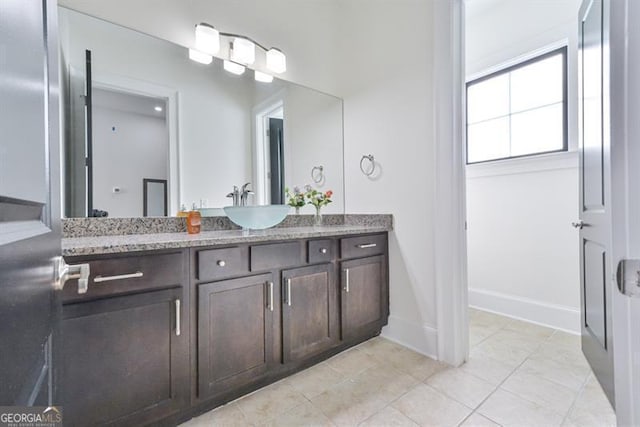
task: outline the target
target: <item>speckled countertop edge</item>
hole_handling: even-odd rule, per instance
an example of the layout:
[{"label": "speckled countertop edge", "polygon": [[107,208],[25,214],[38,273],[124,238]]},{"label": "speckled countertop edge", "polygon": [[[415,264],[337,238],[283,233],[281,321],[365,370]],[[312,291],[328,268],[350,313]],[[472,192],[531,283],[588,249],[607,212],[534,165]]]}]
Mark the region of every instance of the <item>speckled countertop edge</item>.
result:
[{"label": "speckled countertop edge", "polygon": [[367,225],[340,225],[316,227],[298,227],[276,228],[252,231],[232,230],[204,231],[195,235],[190,235],[186,233],[164,233],[99,236],[66,238],[62,239],[62,251],[64,256],[76,256],[110,254],[130,252],[156,250],[179,249],[183,248],[275,241],[338,236],[391,231],[391,224],[371,226]]}]

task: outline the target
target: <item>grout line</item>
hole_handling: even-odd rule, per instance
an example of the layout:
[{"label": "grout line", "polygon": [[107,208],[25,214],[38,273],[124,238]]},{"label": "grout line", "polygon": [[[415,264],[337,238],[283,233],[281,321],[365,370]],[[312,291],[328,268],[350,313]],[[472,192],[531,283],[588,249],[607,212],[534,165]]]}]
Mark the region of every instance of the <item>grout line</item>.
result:
[{"label": "grout line", "polygon": [[582,384],[572,403],[572,404],[567,412],[564,417],[561,425],[565,425],[566,422],[569,418],[575,408],[576,405],[578,401],[584,392],[586,386],[590,379],[592,375],[590,373],[585,379]]}]

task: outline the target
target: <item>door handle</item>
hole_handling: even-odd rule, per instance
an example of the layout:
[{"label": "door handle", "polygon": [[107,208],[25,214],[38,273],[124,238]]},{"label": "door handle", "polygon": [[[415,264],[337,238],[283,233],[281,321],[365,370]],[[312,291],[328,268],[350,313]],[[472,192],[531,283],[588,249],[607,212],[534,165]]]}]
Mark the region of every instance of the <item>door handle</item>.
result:
[{"label": "door handle", "polygon": [[291,278],[288,278],[287,281],[287,305],[290,306],[292,305],[291,285]]},{"label": "door handle", "polygon": [[640,298],[640,260],[636,259],[626,259],[620,261],[618,264],[616,275],[617,286],[621,293],[630,297]]},{"label": "door handle", "polygon": [[139,271],[136,271],[138,272],[125,274],[109,276],[96,276],[94,279],[94,283],[98,283],[117,280],[121,280],[133,278],[138,278],[143,277],[143,273]]},{"label": "door handle", "polygon": [[571,224],[574,228],[582,230],[587,224],[585,224],[583,220],[580,220],[576,222],[572,222]]},{"label": "door handle", "polygon": [[350,285],[349,270],[348,268],[346,269],[344,269],[345,277],[345,284],[344,289],[346,293],[349,293],[350,289]]},{"label": "door handle", "polygon": [[58,257],[55,261],[54,267],[55,273],[54,271],[55,276],[53,286],[55,290],[62,290],[67,281],[73,279],[78,279],[78,293],[83,294],[87,292],[90,273],[90,266],[88,263],[72,265],[68,265],[65,261],[63,257]]},{"label": "door handle", "polygon": [[270,281],[268,282],[269,290],[269,296],[268,309],[271,311],[275,310],[274,309],[274,299],[273,301],[274,293],[274,285],[272,281]]},{"label": "door handle", "polygon": [[180,336],[181,334],[181,302],[179,298],[175,300],[175,305],[176,325],[175,332],[176,336]]}]

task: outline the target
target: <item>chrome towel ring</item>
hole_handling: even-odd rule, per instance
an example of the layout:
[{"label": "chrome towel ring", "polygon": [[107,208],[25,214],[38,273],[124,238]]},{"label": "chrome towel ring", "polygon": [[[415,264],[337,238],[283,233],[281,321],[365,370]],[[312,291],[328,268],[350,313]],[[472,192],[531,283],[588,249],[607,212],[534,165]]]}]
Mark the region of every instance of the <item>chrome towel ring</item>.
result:
[{"label": "chrome towel ring", "polygon": [[324,179],[324,174],[323,169],[324,169],[322,165],[318,165],[320,166],[314,166],[311,171],[311,177],[314,182],[318,184],[322,182]]},{"label": "chrome towel ring", "polygon": [[[365,176],[370,176],[374,173],[376,168],[375,159],[373,155],[369,154],[367,155],[363,155],[360,161],[360,168],[362,172]],[[368,167],[367,167],[366,163],[369,163]]]}]

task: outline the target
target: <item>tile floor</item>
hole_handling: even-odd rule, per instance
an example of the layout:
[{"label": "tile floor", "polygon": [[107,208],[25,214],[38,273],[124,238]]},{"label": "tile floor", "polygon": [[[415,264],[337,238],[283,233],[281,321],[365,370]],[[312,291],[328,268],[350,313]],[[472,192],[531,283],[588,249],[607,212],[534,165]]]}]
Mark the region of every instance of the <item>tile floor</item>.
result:
[{"label": "tile floor", "polygon": [[579,338],[559,331],[476,310],[470,310],[470,362],[459,368],[450,368],[379,336],[313,367],[187,422],[183,427],[218,426],[442,426],[602,426],[615,425],[615,415],[580,351]]}]

